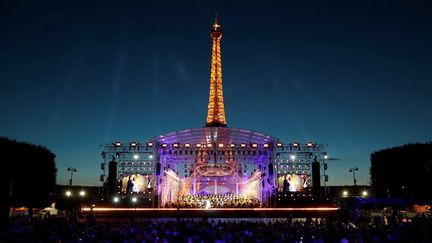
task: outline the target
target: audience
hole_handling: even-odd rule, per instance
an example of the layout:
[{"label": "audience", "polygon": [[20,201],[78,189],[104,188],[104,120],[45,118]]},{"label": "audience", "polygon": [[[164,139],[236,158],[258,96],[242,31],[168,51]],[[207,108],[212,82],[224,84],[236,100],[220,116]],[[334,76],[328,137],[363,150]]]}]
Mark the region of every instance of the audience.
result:
[{"label": "audience", "polygon": [[239,219],[184,220],[156,219],[152,221],[138,221],[138,219],[124,221],[96,222],[91,215],[86,218],[72,217],[56,217],[34,218],[22,217],[12,218],[8,230],[1,231],[0,242],[432,242],[431,221],[427,218],[416,217],[410,222],[395,220],[386,223],[380,218],[370,218],[369,222],[355,223],[349,221],[335,220],[325,218],[312,220],[308,219],[301,221],[297,221],[289,219],[251,219],[246,221]]}]

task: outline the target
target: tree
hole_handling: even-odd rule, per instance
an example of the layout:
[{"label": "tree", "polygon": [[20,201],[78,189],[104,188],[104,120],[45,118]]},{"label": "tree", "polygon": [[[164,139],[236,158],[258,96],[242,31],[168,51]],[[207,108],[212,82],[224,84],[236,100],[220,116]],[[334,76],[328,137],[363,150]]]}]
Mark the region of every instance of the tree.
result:
[{"label": "tree", "polygon": [[56,179],[55,154],[43,146],[19,142],[6,138],[0,137],[0,167],[0,190],[2,199],[9,198],[11,206],[24,206],[30,208],[37,208],[45,207],[50,205],[55,187]]},{"label": "tree", "polygon": [[432,199],[432,143],[424,144],[409,144],[398,147],[378,151],[371,154],[371,167],[370,171],[371,179],[371,183],[374,188],[377,197],[405,198],[420,199]]}]

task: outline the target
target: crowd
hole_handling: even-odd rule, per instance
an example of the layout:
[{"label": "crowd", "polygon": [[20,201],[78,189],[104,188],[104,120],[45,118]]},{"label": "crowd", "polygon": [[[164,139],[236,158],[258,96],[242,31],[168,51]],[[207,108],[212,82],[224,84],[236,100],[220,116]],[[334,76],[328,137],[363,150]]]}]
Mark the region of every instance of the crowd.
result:
[{"label": "crowd", "polygon": [[0,242],[122,242],[126,243],[139,242],[266,242],[432,242],[431,222],[426,218],[415,218],[410,222],[397,222],[384,224],[382,220],[376,219],[366,223],[355,223],[346,221],[326,219],[297,221],[288,219],[280,220],[270,220],[258,219],[245,221],[240,219],[198,220],[175,220],[139,221],[135,220],[104,222],[96,222],[91,217],[80,220],[57,217],[48,217],[43,219],[39,218],[12,218],[8,231],[1,231]]},{"label": "crowd", "polygon": [[261,204],[259,200],[255,198],[252,199],[239,197],[233,194],[219,194],[215,195],[211,194],[212,195],[186,195],[180,196],[176,202],[167,202],[164,207],[171,208],[178,208],[176,207],[185,208],[240,208],[261,207]]}]

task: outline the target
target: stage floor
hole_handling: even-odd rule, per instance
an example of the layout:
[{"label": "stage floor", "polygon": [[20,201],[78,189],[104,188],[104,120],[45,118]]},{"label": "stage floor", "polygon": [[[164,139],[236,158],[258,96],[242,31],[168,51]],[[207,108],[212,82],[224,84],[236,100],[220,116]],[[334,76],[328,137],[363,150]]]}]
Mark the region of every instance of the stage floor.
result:
[{"label": "stage floor", "polygon": [[302,217],[327,217],[338,213],[339,209],[338,207],[330,206],[324,206],[320,207],[308,207],[264,208],[212,208],[208,209],[194,208],[132,208],[104,207],[95,207],[91,208],[87,207],[82,208],[83,213],[93,213],[96,218],[284,218],[293,217],[297,218]]}]

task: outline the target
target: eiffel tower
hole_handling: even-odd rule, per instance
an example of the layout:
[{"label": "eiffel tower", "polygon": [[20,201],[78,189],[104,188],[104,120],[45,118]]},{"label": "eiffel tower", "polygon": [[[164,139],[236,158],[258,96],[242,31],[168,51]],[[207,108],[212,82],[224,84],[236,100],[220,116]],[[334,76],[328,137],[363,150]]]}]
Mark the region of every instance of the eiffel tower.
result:
[{"label": "eiffel tower", "polygon": [[209,94],[208,111],[206,121],[206,127],[226,127],[226,119],[224,107],[223,89],[222,82],[222,75],[221,54],[220,45],[222,34],[222,29],[220,24],[216,12],[214,22],[211,28],[212,48],[211,70],[210,77],[210,87]]}]

